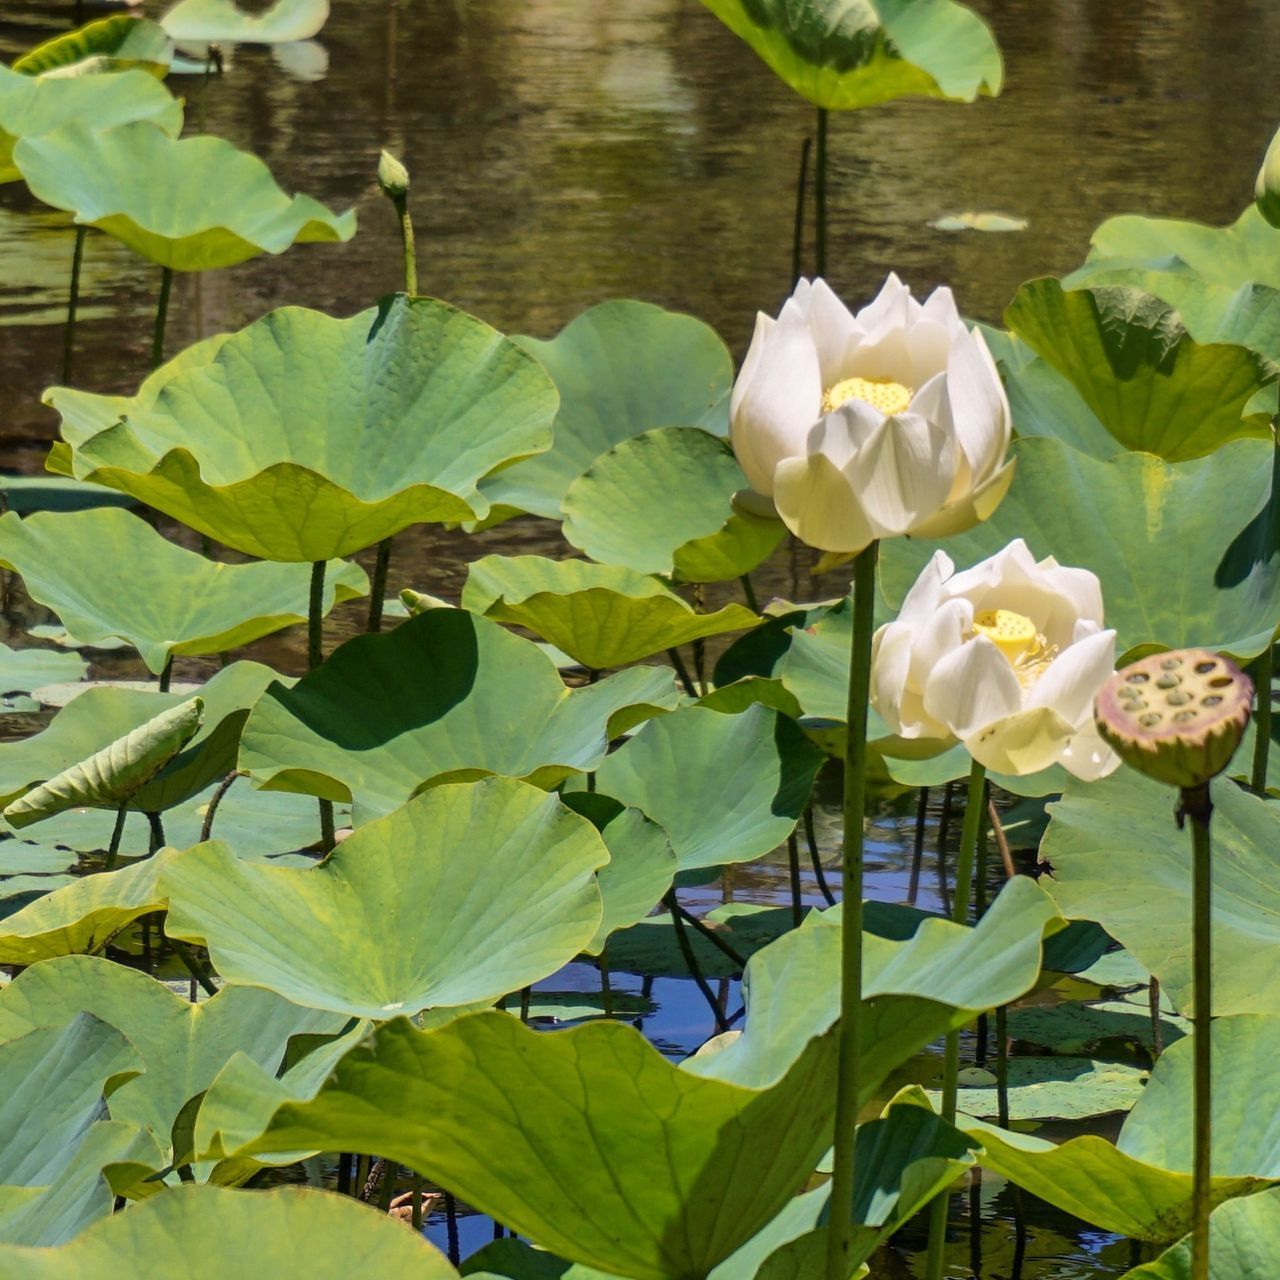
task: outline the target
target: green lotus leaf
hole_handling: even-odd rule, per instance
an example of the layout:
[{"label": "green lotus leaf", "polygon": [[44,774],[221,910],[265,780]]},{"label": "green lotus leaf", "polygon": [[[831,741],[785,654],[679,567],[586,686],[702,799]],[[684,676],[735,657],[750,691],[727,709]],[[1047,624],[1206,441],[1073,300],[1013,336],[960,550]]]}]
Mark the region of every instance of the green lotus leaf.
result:
[{"label": "green lotus leaf", "polygon": [[1000,55],[989,28],[972,10],[951,0],[770,0],[702,0],[707,7],[751,47],[788,86],[819,107],[836,110],[862,108],[910,95],[972,102],[981,92],[994,96],[1002,88],[1003,70]]},{"label": "green lotus leaf", "polygon": [[335,215],[308,195],[286,196],[262,161],[221,138],[205,135],[176,139],[142,121],[105,131],[78,123],[17,142],[12,159],[32,193],[46,204],[74,214],[77,225],[92,226],[116,238],[142,257],[172,270],[192,272],[233,266],[265,252],[279,254],[296,243],[345,242],[355,234],[355,212]]},{"label": "green lotus leaf", "polygon": [[112,1092],[108,1106],[113,1119],[150,1129],[166,1148],[176,1118],[188,1100],[203,1093],[233,1053],[243,1054],[273,1074],[281,1063],[290,1036],[340,1031],[345,1018],[292,1005],[274,994],[250,988],[231,987],[200,1003],[190,1003],[147,974],[99,957],[78,955],[52,959],[27,969],[0,993],[0,1039],[18,1038],[39,1027],[58,1026],[84,1011],[121,1032],[141,1057],[142,1073]]},{"label": "green lotus leaf", "polygon": [[[1051,1203],[1106,1230],[1154,1241],[1173,1241],[1189,1229],[1191,1205],[1192,1036],[1169,1047],[1157,1062],[1145,1091],[1123,1123],[1115,1145],[1091,1134],[1058,1144],[1005,1131],[961,1117],[958,1125],[980,1139],[986,1151],[979,1161]],[[1280,1179],[1280,1144],[1272,1127],[1251,1122],[1256,1099],[1266,1089],[1276,1051],[1280,1049],[1280,1021],[1273,1014],[1215,1018],[1212,1029],[1213,1131],[1211,1195],[1214,1203],[1264,1188]]]},{"label": "green lotus leaf", "polygon": [[180,1274],[188,1280],[218,1280],[255,1274],[285,1276],[368,1273],[383,1276],[412,1276],[417,1280],[449,1280],[458,1274],[434,1247],[393,1220],[354,1199],[315,1189],[287,1187],[266,1191],[235,1191],[220,1187],[190,1186],[169,1191],[96,1224],[57,1250],[0,1245],[0,1273],[30,1280],[94,1280],[135,1271],[141,1258],[159,1274]]},{"label": "green lotus leaf", "polygon": [[435,299],[395,297],[346,321],[301,308],[280,308],[237,333],[200,342],[151,374],[135,397],[99,397],[57,387],[45,399],[60,411],[74,475],[123,490],[229,546],[266,559],[313,562],[351,554],[417,522],[464,520],[488,510],[475,482],[496,467],[546,448],[557,401],[555,389],[536,362],[486,324]]},{"label": "green lotus leaf", "polygon": [[[0,565],[18,571],[33,599],[55,611],[72,636],[91,643],[115,636],[136,647],[150,670],[159,674],[174,655],[216,655],[308,618],[310,572],[300,565],[219,563],[174,544],[155,532],[145,520],[114,507],[22,519],[11,513],[0,518]],[[335,604],[361,596],[368,590],[367,575],[355,564],[335,560],[326,569],[322,607],[326,613]],[[105,571],[86,575],[83,566],[99,560]]]},{"label": "green lotus leaf", "polygon": [[735,578],[754,569],[773,552],[787,531],[780,521],[735,511],[731,498],[748,484],[727,442],[706,431],[681,427],[662,427],[629,437],[595,459],[570,485],[563,498],[564,537],[596,561],[648,573],[672,574],[685,581],[712,582]]},{"label": "green lotus leaf", "polygon": [[74,511],[103,506],[133,506],[135,502],[128,496],[102,486],[51,476],[27,476],[5,475],[0,478],[0,491],[3,495],[5,510],[24,516],[39,511]]},{"label": "green lotus leaf", "polygon": [[[1225,1202],[1211,1214],[1209,1225],[1209,1280],[1272,1280],[1280,1252],[1280,1191],[1269,1191]],[[1189,1235],[1153,1261],[1126,1272],[1122,1280],[1192,1280],[1191,1243]]]},{"label": "green lotus leaf", "polygon": [[[1129,1112],[1142,1095],[1147,1079],[1146,1069],[1122,1062],[1102,1062],[1076,1057],[1017,1057],[1009,1059],[1007,1101],[1011,1121],[1058,1119],[1080,1120],[1115,1112]],[[995,1119],[999,1112],[999,1101],[994,1072],[982,1070],[961,1073],[957,1107],[970,1116]]]},{"label": "green lotus leaf", "polygon": [[160,25],[132,14],[122,13],[99,20],[44,41],[11,63],[11,70],[30,76],[72,77],[103,72],[117,72],[137,68],[163,78],[173,58],[173,44]]},{"label": "green lotus leaf", "polygon": [[210,42],[270,44],[308,40],[318,34],[329,17],[329,0],[278,0],[263,12],[246,13],[229,0],[179,0],[161,18],[161,25],[172,39],[182,42]]},{"label": "green lotus leaf", "polygon": [[183,749],[201,727],[205,706],[198,696],[166,710],[90,756],[25,793],[5,808],[4,817],[10,826],[19,829],[66,810],[83,806],[116,809],[127,804]]},{"label": "green lotus leaf", "polygon": [[692,705],[653,720],[600,764],[596,772],[598,790],[627,805],[636,807],[660,824],[669,836],[681,870],[754,860],[771,851],[791,834],[808,801],[822,755],[790,720],[758,705],[736,716]]},{"label": "green lotus leaf", "polygon": [[619,442],[652,428],[668,426],[699,427],[721,437],[728,434],[728,398],[733,380],[733,361],[719,336],[700,320],[637,301],[618,300],[596,305],[574,319],[553,340],[514,339],[542,364],[560,392],[560,404],[550,450],[488,477],[480,489],[499,514],[526,512],[559,520],[565,491],[597,458]]},{"label": "green lotus leaf", "polygon": [[1267,416],[1247,413],[1249,402],[1280,375],[1276,367],[1246,347],[1194,341],[1172,306],[1135,288],[1111,285],[1065,290],[1058,280],[1042,279],[1024,284],[1006,311],[1005,323],[1068,381],[1122,448],[1150,452],[1174,463],[1204,456],[1230,440],[1243,437],[1271,438]]},{"label": "green lotus leaf", "polygon": [[1122,454],[1108,461],[1091,458],[1053,439],[1023,439],[1014,443],[1018,472],[1009,494],[988,522],[941,542],[895,539],[884,544],[881,560],[881,589],[896,609],[935,549],[943,548],[959,568],[966,568],[1023,536],[1035,557],[1055,556],[1060,563],[1089,569],[1101,579],[1106,625],[1117,630],[1117,651],[1124,661],[1164,648],[1204,647],[1251,660],[1269,643],[1280,621],[1280,567],[1275,530],[1280,514],[1273,492],[1273,448],[1268,441],[1239,440],[1226,444],[1208,457],[1174,465],[1143,453]]},{"label": "green lotus leaf", "polygon": [[261,786],[317,794],[340,802],[354,799],[356,823],[391,811],[429,784],[499,774],[550,786],[577,772],[590,772],[604,759],[609,740],[657,710],[673,707],[678,699],[669,669],[631,667],[585,688],[566,690],[553,663],[532,643],[485,619],[460,610],[436,609],[407,620],[388,634],[359,636],[338,648],[320,668],[303,677],[293,689],[274,684],[256,705],[243,733],[239,762]]},{"label": "green lotus leaf", "polygon": [[595,564],[581,560],[553,560],[536,556],[485,556],[470,565],[462,597],[462,607],[503,622],[524,626],[591,670],[619,667],[696,639],[756,626],[760,620],[754,612],[734,603],[707,615],[698,613],[658,578],[612,564]]},{"label": "green lotus leaf", "polygon": [[991,211],[967,211],[960,213],[942,216],[927,223],[931,228],[950,232],[972,230],[989,233],[1006,233],[1026,230],[1029,224],[1027,219],[1017,216]]},{"label": "green lotus leaf", "polygon": [[47,684],[57,682],[73,682],[81,680],[87,672],[88,664],[75,653],[65,653],[47,649],[26,648],[15,649],[0,643],[0,694],[28,693]]},{"label": "green lotus leaf", "polygon": [[[1035,1005],[1011,1010],[1008,1015],[1009,1034],[1014,1039],[1045,1047],[1057,1053],[1070,1054],[1093,1050],[1104,1044],[1137,1044],[1154,1057],[1151,1016],[1145,996],[1141,1003],[1117,1000],[1092,1003],[1073,1001],[1052,1005]],[[1160,1022],[1163,1044],[1169,1044],[1188,1033],[1190,1026],[1187,1021],[1171,1013],[1162,1012]],[[1096,980],[1092,969],[1079,976],[1087,980]]]},{"label": "green lotus leaf", "polygon": [[138,69],[105,76],[66,77],[25,75],[0,65],[0,183],[15,181],[22,177],[12,161],[16,142],[24,138],[32,139],[72,124],[89,124],[98,129],[108,129],[143,120],[163,136],[178,135],[183,123],[182,105],[152,76]]},{"label": "green lotus leaf", "polygon": [[[608,961],[611,970],[650,976],[687,978],[691,971],[674,931],[670,916],[665,914],[641,920],[609,938]],[[753,904],[736,902],[717,906],[702,917],[702,923],[739,956],[749,957],[796,927],[791,908],[768,908]],[[725,978],[739,976],[743,966],[697,932],[686,928],[685,937],[692,950],[699,970],[708,978]]]},{"label": "green lotus leaf", "polygon": [[[9,806],[27,791],[84,761],[151,720],[187,700],[183,694],[112,688],[90,688],[63,707],[44,731],[27,739],[0,744],[0,803]],[[257,663],[237,662],[220,671],[199,689],[204,708],[203,725],[183,750],[128,799],[128,808],[141,812],[159,812],[187,800],[233,769],[241,730],[250,710],[269,685],[279,686],[279,678],[268,668]]]},{"label": "green lotus leaf", "polygon": [[596,873],[604,910],[602,919],[590,943],[582,948],[587,955],[602,955],[611,934],[644,919],[671,887],[677,870],[676,856],[663,828],[635,808],[627,808],[611,798],[596,792],[579,792],[567,795],[564,799],[571,809],[589,820],[601,834],[610,855],[609,863]]},{"label": "green lotus leaf", "polygon": [[[1175,1007],[1185,1013],[1191,1006],[1192,983],[1189,938],[1192,887],[1188,834],[1175,831],[1172,819],[1173,792],[1127,769],[1092,785],[1069,783],[1062,800],[1054,805],[1041,853],[1053,868],[1052,893],[1066,916],[1098,920],[1160,983]],[[1213,1013],[1280,1013],[1280,817],[1271,806],[1226,780],[1214,782],[1213,861]],[[1133,894],[1133,876],[1140,871],[1144,892]]]},{"label": "green lotus leaf", "polygon": [[551,1035],[538,1034],[502,1012],[473,1013],[425,1034],[401,1018],[378,1029],[365,1045],[350,1052],[311,1101],[284,1105],[242,1154],[314,1148],[377,1152],[411,1166],[483,1211],[567,1259],[638,1280],[667,1280],[672,1276],[703,1276],[768,1222],[789,1201],[828,1144],[835,1047],[831,1036],[796,1050],[792,1067],[756,1089],[698,1077],[666,1061],[633,1027],[602,1021]]},{"label": "green lotus leaf", "polygon": [[480,782],[435,788],[347,838],[323,863],[305,870],[242,862],[226,846],[204,844],[168,864],[162,887],[171,901],[165,930],[172,936],[204,942],[219,973],[229,983],[265,987],[298,1004],[381,1020],[426,1009],[489,1002],[552,974],[590,944],[601,922],[601,895],[594,873],[609,861],[609,851],[594,827],[546,792],[508,778],[490,778]]}]

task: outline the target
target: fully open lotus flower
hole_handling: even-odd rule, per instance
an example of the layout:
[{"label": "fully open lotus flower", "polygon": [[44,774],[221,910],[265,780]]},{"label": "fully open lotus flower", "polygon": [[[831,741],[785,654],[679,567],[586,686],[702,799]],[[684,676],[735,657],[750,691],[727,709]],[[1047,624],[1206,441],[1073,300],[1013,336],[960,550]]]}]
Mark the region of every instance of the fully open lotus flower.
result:
[{"label": "fully open lotus flower", "polygon": [[897,620],[880,628],[874,639],[871,702],[895,734],[908,739],[960,740],[977,762],[999,773],[1024,776],[1059,762],[1075,775],[1088,781],[1114,771],[1120,761],[1099,737],[1093,718],[1094,697],[1114,671],[1116,632],[1104,629],[1100,581],[1088,570],[1060,566],[1052,557],[1036,562],[1020,538],[992,557],[959,574],[945,552],[937,551],[908,593]]},{"label": "fully open lotus flower", "polygon": [[731,441],[753,493],[740,495],[746,508],[774,508],[793,533],[810,545],[828,552],[856,553],[876,539],[906,534],[938,538],[963,531],[991,515],[1011,484],[1014,464],[1004,462],[1011,435],[1010,406],[981,332],[964,327],[949,289],[939,288],[921,305],[892,273],[876,299],[854,316],[823,280],[800,282],[776,320],[759,313],[753,339],[731,398]]}]

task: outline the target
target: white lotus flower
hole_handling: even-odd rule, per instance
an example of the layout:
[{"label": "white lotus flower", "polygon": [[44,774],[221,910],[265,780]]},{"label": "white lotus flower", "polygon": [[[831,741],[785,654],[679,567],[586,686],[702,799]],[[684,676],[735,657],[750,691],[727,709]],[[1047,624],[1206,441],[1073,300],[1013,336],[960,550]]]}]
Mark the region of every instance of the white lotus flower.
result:
[{"label": "white lotus flower", "polygon": [[939,288],[921,305],[895,275],[890,275],[876,300],[853,316],[823,280],[801,281],[775,321],[762,313],[731,397],[731,442],[753,493],[741,495],[746,506],[768,510],[770,503],[794,534],[816,549],[845,553],[859,552],[875,539],[905,534],[940,537],[963,531],[992,514],[1012,480],[1013,464],[1004,462],[1011,432],[1008,401],[981,332],[964,328],[949,289]]},{"label": "white lotus flower", "polygon": [[873,639],[872,704],[894,733],[904,738],[958,739],[977,761],[993,771],[1013,775],[1030,774],[1057,762],[1087,781],[1110,773],[1120,762],[1098,735],[1093,718],[1094,697],[1115,669],[1115,631],[1104,629],[1100,581],[1088,570],[1060,566],[1052,557],[1036,562],[1020,538],[994,556],[959,574],[947,554],[937,551],[907,595],[898,618],[879,629]]}]

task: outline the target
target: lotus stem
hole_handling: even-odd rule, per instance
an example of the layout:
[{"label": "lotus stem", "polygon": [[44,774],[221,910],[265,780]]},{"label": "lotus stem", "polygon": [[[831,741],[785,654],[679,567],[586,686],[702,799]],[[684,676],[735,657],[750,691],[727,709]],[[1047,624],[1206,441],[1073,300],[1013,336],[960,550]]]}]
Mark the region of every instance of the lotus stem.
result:
[{"label": "lotus stem", "polygon": [[1009,1041],[1007,1022],[1008,1005],[1000,1005],[995,1012],[995,1032],[997,1040],[997,1060],[996,1065],[998,1122],[1001,1128],[1008,1129],[1009,1123],[1008,1089]]},{"label": "lotus stem", "polygon": [[321,665],[324,659],[323,650],[323,615],[326,563],[322,559],[313,563],[310,581],[308,625],[308,667],[313,670]]},{"label": "lotus stem", "polygon": [[951,911],[951,900],[946,878],[946,848],[950,831],[955,785],[954,781],[948,781],[945,787],[939,822],[937,845],[937,863],[939,894],[944,913],[949,916]]},{"label": "lotus stem", "polygon": [[999,852],[1005,873],[1006,879],[1012,879],[1017,874],[1013,861],[1010,846],[1005,832],[994,800],[989,793],[987,804],[987,818]]},{"label": "lotus stem", "polygon": [[170,653],[158,677],[158,691],[161,693],[168,693],[170,689],[172,675],[173,661],[173,655]]},{"label": "lotus stem", "polygon": [[[863,855],[867,774],[867,727],[878,542],[871,542],[854,561],[853,613],[844,759],[841,974],[841,1009],[834,1139],[834,1157],[827,1258],[827,1280],[847,1280],[852,1249],[856,1128],[859,1109],[862,987]],[[825,158],[825,112],[819,111],[819,173]]]},{"label": "lotus stem", "polygon": [[[191,975],[193,980],[210,996],[218,995],[218,987],[212,981],[187,944],[174,939],[173,943],[175,951]],[[193,987],[192,1002],[195,1003]]]},{"label": "lotus stem", "polygon": [[685,964],[697,987],[712,1011],[715,1022],[717,1034],[729,1029],[724,1013],[700,968],[693,948],[685,932],[683,913],[676,899],[675,890],[671,889],[663,900],[671,915],[678,945]]},{"label": "lotus stem", "polygon": [[209,802],[201,828],[200,843],[207,842],[211,837],[214,820],[219,807],[229,789],[238,778],[248,776],[246,771],[240,770],[233,770],[220,782]]},{"label": "lotus stem", "polygon": [[600,976],[600,987],[603,1012],[607,1018],[613,1016],[613,1002],[606,940],[602,945],[598,959],[598,965]]},{"label": "lotus stem", "polygon": [[803,824],[815,876],[821,893],[829,906],[835,905],[835,898],[828,885],[823,867],[815,830],[812,803],[812,799],[805,809],[803,815]]},{"label": "lotus stem", "polygon": [[919,886],[922,869],[924,844],[929,796],[929,788],[923,786],[919,791],[916,815],[913,854],[906,902],[914,907],[918,899]]},{"label": "lotus stem", "polygon": [[120,845],[128,811],[127,804],[121,804],[117,810],[114,826],[108,847],[104,870],[109,871],[113,869],[117,861]]},{"label": "lotus stem", "polygon": [[388,572],[393,543],[393,539],[389,537],[378,544],[377,553],[371,587],[371,595],[367,629],[368,633],[379,633],[381,630]]},{"label": "lotus stem", "polygon": [[407,204],[407,195],[400,195],[394,202],[399,219],[403,246],[405,286],[406,294],[411,297],[416,296],[418,292],[416,262],[416,248],[413,227]]},{"label": "lotus stem", "polygon": [[828,161],[828,111],[824,108],[817,108],[817,136],[815,176],[815,276],[825,278],[827,269],[827,193]]},{"label": "lotus stem", "polygon": [[791,905],[793,925],[798,928],[802,922],[803,914],[799,852],[797,835],[794,829],[787,839],[788,850]]},{"label": "lotus stem", "polygon": [[668,657],[681,683],[689,695],[696,699],[699,695],[691,677],[677,649],[673,647],[667,650]]},{"label": "lotus stem", "polygon": [[1255,794],[1262,797],[1266,796],[1269,748],[1271,739],[1272,713],[1271,693],[1274,664],[1273,646],[1269,642],[1261,655],[1256,658],[1251,670],[1256,692],[1256,705],[1254,713],[1254,725],[1255,737],[1251,779],[1251,787]]},{"label": "lotus stem", "polygon": [[[447,1229],[447,1244],[449,1259],[452,1264],[456,1266],[460,1264],[460,1246],[456,1205],[456,1201],[453,1195],[446,1191],[444,1195]],[[415,1173],[415,1192],[420,1186],[420,1178]]]},{"label": "lotus stem", "polygon": [[337,1189],[340,1194],[354,1195],[354,1154],[344,1152],[339,1155],[337,1174]]},{"label": "lotus stem", "polygon": [[151,369],[158,368],[163,362],[167,315],[173,279],[173,269],[167,266],[162,269],[161,283],[156,312],[151,360]]},{"label": "lotus stem", "polygon": [[423,1225],[423,1179],[421,1174],[415,1170],[412,1181],[412,1198],[411,1219],[413,1230],[417,1233],[421,1233]]},{"label": "lotus stem", "polygon": [[673,890],[670,895],[675,911],[681,920],[719,950],[740,969],[744,969],[748,961],[732,945],[723,939],[712,929],[678,903]]},{"label": "lotus stem", "polygon": [[1157,977],[1153,974],[1150,978],[1148,993],[1148,1000],[1151,1029],[1153,1057],[1157,1059],[1163,1054],[1163,1032],[1161,1014],[1161,985]]},{"label": "lotus stem", "polygon": [[166,837],[160,813],[152,811],[146,814],[150,829],[149,853],[154,854],[166,844]]},{"label": "lotus stem", "polygon": [[76,226],[64,342],[62,373],[62,383],[69,384],[71,379],[74,347],[74,335],[79,299],[80,278],[83,259],[84,246],[88,228],[84,226]]},{"label": "lotus stem", "polygon": [[749,573],[743,573],[739,579],[743,589],[744,597],[748,607],[754,612],[759,613],[759,607],[757,598],[751,578]]},{"label": "lotus stem", "polygon": [[809,159],[812,142],[811,136],[806,136],[803,140],[797,181],[792,246],[792,290],[802,277],[803,235]]},{"label": "lotus stem", "polygon": [[[974,759],[970,770],[951,912],[953,923],[967,924],[977,850],[980,838],[986,798],[986,769]],[[949,1195],[944,1191],[934,1200],[930,1224],[928,1254],[925,1272],[926,1280],[942,1280]],[[959,1031],[947,1033],[944,1052],[942,1102],[942,1119],[953,1124],[956,1115],[959,1060]]]},{"label": "lotus stem", "polygon": [[1211,855],[1210,828],[1212,805],[1207,782],[1198,786],[1183,789],[1180,813],[1191,820],[1193,854],[1193,1133],[1192,1280],[1208,1280],[1210,1257],[1209,1237],[1211,1156],[1211,945]]}]

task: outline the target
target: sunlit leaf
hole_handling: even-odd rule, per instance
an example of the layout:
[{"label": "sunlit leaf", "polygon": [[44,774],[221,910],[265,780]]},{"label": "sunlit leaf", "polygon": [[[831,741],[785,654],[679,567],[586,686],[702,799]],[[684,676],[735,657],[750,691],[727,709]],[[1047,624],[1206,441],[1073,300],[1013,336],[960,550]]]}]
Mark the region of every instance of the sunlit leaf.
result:
[{"label": "sunlit leaf", "polygon": [[171,38],[180,42],[275,43],[307,40],[319,33],[329,16],[329,0],[278,0],[264,11],[247,13],[230,0],[180,0],[165,12],[160,22]]},{"label": "sunlit leaf", "polygon": [[122,71],[134,68],[145,70],[158,77],[163,77],[173,57],[173,43],[158,24],[133,14],[121,13],[95,21],[42,42],[11,63],[11,69],[26,75],[59,77]]}]

